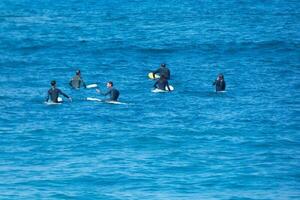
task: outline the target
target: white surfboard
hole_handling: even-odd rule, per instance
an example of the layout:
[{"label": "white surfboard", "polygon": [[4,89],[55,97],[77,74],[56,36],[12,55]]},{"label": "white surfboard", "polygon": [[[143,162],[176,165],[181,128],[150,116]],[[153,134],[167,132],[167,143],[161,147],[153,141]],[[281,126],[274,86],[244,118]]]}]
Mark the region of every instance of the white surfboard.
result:
[{"label": "white surfboard", "polygon": [[[170,91],[173,91],[174,89],[175,88],[171,85],[169,85]],[[166,85],[165,90],[167,90],[168,92],[168,87]]]},{"label": "white surfboard", "polygon": [[95,101],[104,103],[115,104],[123,104],[121,105],[127,104],[122,102],[116,101],[106,101],[96,98],[91,97],[87,97],[86,100],[91,101]]},{"label": "white surfboard", "polygon": [[99,86],[96,84],[88,84],[90,85],[86,85],[87,90],[88,89],[97,88]]},{"label": "white surfboard", "polygon": [[63,99],[60,97],[58,97],[57,101],[58,99],[58,103],[50,101],[46,102],[45,103],[45,104],[50,105],[59,105],[63,103]]},{"label": "white surfboard", "polygon": [[174,90],[174,87],[170,85],[169,84],[170,91],[169,91],[167,86],[166,85],[165,90],[163,90],[156,88],[152,90],[152,92],[157,93],[162,93],[169,92]]},{"label": "white surfboard", "polygon": [[104,102],[100,99],[91,97],[87,97],[86,100],[91,101],[95,101]]}]

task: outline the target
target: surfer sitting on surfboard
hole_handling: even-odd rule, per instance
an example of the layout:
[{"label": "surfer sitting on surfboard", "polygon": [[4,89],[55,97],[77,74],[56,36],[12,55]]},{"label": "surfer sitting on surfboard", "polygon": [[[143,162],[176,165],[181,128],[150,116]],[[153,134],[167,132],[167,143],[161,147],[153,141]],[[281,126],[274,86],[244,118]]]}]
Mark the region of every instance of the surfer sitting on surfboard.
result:
[{"label": "surfer sitting on surfboard", "polygon": [[223,91],[225,91],[226,85],[224,78],[224,75],[223,74],[219,74],[217,78],[218,79],[214,81],[213,85],[217,86],[216,87],[216,92]]},{"label": "surfer sitting on surfboard", "polygon": [[96,89],[97,92],[101,94],[107,96],[105,95],[110,95],[110,98],[108,99],[103,100],[106,101],[117,101],[120,93],[118,90],[113,87],[113,83],[114,82],[110,81],[109,82],[108,81],[106,85],[108,89],[109,90],[105,93],[103,93],[98,89]]},{"label": "surfer sitting on surfboard", "polygon": [[168,91],[171,91],[168,81],[164,75],[162,75],[156,82],[154,85],[154,88],[162,90],[167,90],[168,88]]},{"label": "surfer sitting on surfboard", "polygon": [[71,80],[69,83],[70,86],[75,89],[79,89],[81,87],[81,83],[85,89],[86,87],[86,85],[81,76],[81,73],[79,69],[78,71],[77,69],[76,74]]},{"label": "surfer sitting on surfboard", "polygon": [[160,68],[159,68],[153,72],[153,77],[155,77],[155,74],[159,74],[161,77],[163,74],[168,81],[170,78],[170,71],[166,66],[166,64],[161,64]]},{"label": "surfer sitting on surfboard", "polygon": [[49,101],[49,97],[51,101],[55,103],[59,103],[58,98],[60,94],[64,96],[70,100],[68,101],[72,101],[71,97],[70,97],[61,91],[60,89],[56,88],[56,81],[55,80],[51,81],[51,89],[48,90],[48,94],[46,100],[47,103]]}]

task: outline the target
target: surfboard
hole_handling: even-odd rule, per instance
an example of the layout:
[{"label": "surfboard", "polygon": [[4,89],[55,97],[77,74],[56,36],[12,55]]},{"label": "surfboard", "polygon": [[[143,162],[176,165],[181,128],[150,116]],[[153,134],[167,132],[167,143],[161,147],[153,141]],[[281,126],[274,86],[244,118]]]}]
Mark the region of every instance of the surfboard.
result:
[{"label": "surfboard", "polygon": [[157,74],[156,73],[154,77],[154,75],[151,71],[148,75],[148,78],[153,79],[157,79],[161,77]]},{"label": "surfboard", "polygon": [[85,86],[87,87],[85,88],[89,89],[93,88],[97,88],[99,86],[96,84],[90,84]]},{"label": "surfboard", "polygon": [[50,105],[59,105],[63,103],[63,99],[60,97],[58,97],[57,101],[58,99],[58,103],[50,101],[46,102],[45,103],[45,104]]},{"label": "surfboard", "polygon": [[[171,85],[169,85],[170,90],[173,91],[174,89],[175,88]],[[168,88],[166,86],[165,89],[166,90],[168,91]]]},{"label": "surfboard", "polygon": [[91,101],[95,101],[104,102],[100,99],[91,97],[87,97],[86,100]]},{"label": "surfboard", "polygon": [[168,89],[166,85],[165,90],[163,90],[156,88],[152,90],[152,92],[157,93],[162,93],[173,91],[174,89],[174,87],[170,85],[169,84],[170,90],[170,91]]},{"label": "surfboard", "polygon": [[95,101],[104,103],[115,104],[123,104],[123,105],[127,103],[125,103],[117,101],[106,101],[96,98],[91,97],[87,97],[86,100],[89,101]]}]

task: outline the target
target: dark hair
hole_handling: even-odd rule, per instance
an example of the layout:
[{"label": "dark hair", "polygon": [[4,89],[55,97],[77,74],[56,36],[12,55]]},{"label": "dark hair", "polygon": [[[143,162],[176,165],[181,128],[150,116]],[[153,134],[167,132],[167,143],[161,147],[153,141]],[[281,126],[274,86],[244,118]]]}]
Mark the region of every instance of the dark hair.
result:
[{"label": "dark hair", "polygon": [[111,81],[107,82],[112,86],[113,86],[113,82]]},{"label": "dark hair", "polygon": [[167,64],[163,63],[162,62],[161,67],[166,67],[166,65]]},{"label": "dark hair", "polygon": [[76,71],[76,75],[78,75],[82,72],[79,70],[78,70]]},{"label": "dark hair", "polygon": [[52,81],[51,82],[52,87],[53,86],[56,85],[56,81],[54,80]]}]

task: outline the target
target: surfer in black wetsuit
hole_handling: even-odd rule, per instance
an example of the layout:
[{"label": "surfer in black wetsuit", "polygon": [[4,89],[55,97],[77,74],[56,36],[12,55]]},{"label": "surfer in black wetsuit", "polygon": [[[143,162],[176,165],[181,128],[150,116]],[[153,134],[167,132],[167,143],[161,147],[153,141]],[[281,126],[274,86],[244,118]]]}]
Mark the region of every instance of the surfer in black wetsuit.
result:
[{"label": "surfer in black wetsuit", "polygon": [[61,91],[60,89],[56,88],[56,81],[51,81],[51,89],[48,90],[48,94],[46,100],[47,103],[49,100],[49,98],[52,102],[56,103],[60,103],[58,101],[58,98],[60,94],[64,96],[70,100],[71,101],[72,101],[71,97],[70,97]]},{"label": "surfer in black wetsuit", "polygon": [[96,89],[97,92],[101,94],[107,96],[105,95],[110,95],[110,98],[108,99],[103,100],[106,101],[117,101],[120,94],[120,92],[116,89],[113,87],[113,83],[112,81],[108,81],[106,87],[107,85],[108,90],[107,92],[103,93],[98,89]]},{"label": "surfer in black wetsuit", "polygon": [[76,74],[71,80],[69,83],[70,86],[75,89],[79,89],[81,87],[81,83],[85,89],[86,87],[86,85],[81,76],[81,73],[79,69],[78,71],[77,69]]},{"label": "surfer in black wetsuit", "polygon": [[154,88],[162,90],[166,90],[166,86],[169,92],[170,91],[172,90],[170,89],[168,81],[164,75],[162,75],[156,82],[154,85]]},{"label": "surfer in black wetsuit", "polygon": [[165,77],[168,81],[170,78],[170,71],[166,66],[166,64],[161,64],[160,68],[159,68],[153,72],[153,77],[155,77],[155,74],[159,74],[161,76],[165,76]]},{"label": "surfer in black wetsuit", "polygon": [[216,87],[216,92],[223,91],[225,91],[226,85],[224,78],[224,75],[223,74],[219,74],[217,80],[214,81],[213,85],[217,86]]}]

